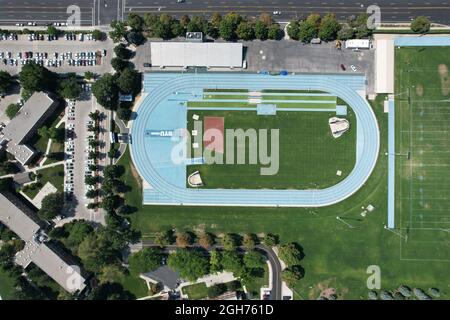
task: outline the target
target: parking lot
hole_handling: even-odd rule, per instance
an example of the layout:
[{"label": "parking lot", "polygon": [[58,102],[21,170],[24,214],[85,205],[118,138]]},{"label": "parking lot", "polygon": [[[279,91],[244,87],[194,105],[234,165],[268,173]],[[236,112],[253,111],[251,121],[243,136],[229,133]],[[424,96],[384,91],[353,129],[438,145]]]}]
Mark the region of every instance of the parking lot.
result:
[{"label": "parking lot", "polygon": [[22,66],[31,61],[38,63],[46,67],[52,71],[60,73],[74,72],[80,74],[89,71],[99,74],[103,74],[112,70],[110,62],[114,45],[110,39],[103,41],[94,41],[88,32],[82,36],[79,34],[71,34],[58,37],[53,39],[47,35],[10,35],[0,36],[0,70],[5,70],[12,74],[16,74],[20,71]]},{"label": "parking lot", "polygon": [[374,84],[374,50],[365,50],[355,51],[348,49],[336,50],[334,42],[318,44],[304,44],[298,41],[273,41],[269,40],[267,41],[252,41],[244,42],[245,52],[244,58],[247,62],[247,70],[254,72],[265,70],[272,72],[278,72],[282,70],[299,73],[303,72],[308,73],[360,73],[365,74],[368,80],[368,92],[373,92]]},{"label": "parking lot", "polygon": [[89,159],[89,152],[97,150],[89,145],[89,142],[95,139],[94,133],[88,131],[88,127],[94,124],[89,115],[94,109],[94,102],[90,93],[90,85],[84,86],[84,92],[80,100],[72,101],[68,101],[66,112],[66,138],[65,149],[66,159],[65,170],[64,189],[69,201],[69,211],[68,218],[85,219],[91,221],[102,222],[103,218],[101,212],[87,209],[87,204],[94,201],[85,197],[87,191],[95,188],[85,184],[85,177],[94,175],[95,173],[89,166],[95,164],[95,160]]}]

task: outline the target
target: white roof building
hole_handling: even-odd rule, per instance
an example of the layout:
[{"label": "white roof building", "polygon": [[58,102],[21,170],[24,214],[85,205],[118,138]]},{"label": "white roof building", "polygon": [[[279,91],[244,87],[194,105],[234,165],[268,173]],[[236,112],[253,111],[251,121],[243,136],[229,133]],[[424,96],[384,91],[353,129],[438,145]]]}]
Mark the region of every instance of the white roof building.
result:
[{"label": "white roof building", "polygon": [[68,259],[62,257],[64,254],[60,254],[45,241],[46,236],[41,230],[40,222],[33,211],[27,207],[11,194],[7,193],[4,194],[0,193],[0,221],[12,231],[20,237],[25,243],[24,249],[16,254],[15,261],[17,264],[25,268],[32,262],[41,269],[61,286],[69,292],[83,291],[86,286],[86,280],[82,275],[80,269],[77,265],[68,263]]},{"label": "white roof building", "polygon": [[375,67],[375,93],[386,93],[390,94],[394,92],[394,41],[391,39],[377,39],[376,42]]},{"label": "white roof building", "polygon": [[151,42],[151,62],[152,66],[169,67],[194,67],[241,68],[243,60],[243,47],[242,43],[188,42]]}]

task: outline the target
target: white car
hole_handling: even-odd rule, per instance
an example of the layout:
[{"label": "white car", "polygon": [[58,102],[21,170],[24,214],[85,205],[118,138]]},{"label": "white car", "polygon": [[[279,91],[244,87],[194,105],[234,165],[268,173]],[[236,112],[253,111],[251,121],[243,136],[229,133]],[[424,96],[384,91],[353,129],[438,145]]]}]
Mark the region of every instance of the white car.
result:
[{"label": "white car", "polygon": [[281,11],[273,11],[273,15],[281,15]]},{"label": "white car", "polygon": [[350,66],[353,72],[356,72],[357,70],[357,68],[353,65]]}]

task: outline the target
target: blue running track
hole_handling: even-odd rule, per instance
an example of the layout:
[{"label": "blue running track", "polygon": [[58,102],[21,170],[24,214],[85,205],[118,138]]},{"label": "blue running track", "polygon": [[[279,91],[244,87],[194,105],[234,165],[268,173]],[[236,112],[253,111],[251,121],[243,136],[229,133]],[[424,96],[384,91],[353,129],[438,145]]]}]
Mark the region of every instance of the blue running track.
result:
[{"label": "blue running track", "polygon": [[[131,151],[133,161],[139,173],[148,184],[143,191],[143,204],[192,205],[252,206],[319,207],[337,203],[349,197],[362,187],[371,174],[376,163],[379,150],[379,130],[375,115],[367,101],[356,92],[365,89],[365,76],[325,75],[291,75],[281,77],[257,74],[241,73],[148,73],[144,79],[144,90],[148,93],[137,111],[137,118],[133,121],[131,133],[133,140]],[[202,91],[206,88],[244,88],[254,91],[270,89],[320,90],[341,98],[349,104],[355,112],[357,120],[357,130],[356,163],[354,168],[347,178],[335,185],[326,189],[306,190],[228,189],[194,189],[186,187],[186,161],[175,164],[171,160],[171,152],[180,142],[175,139],[145,137],[146,130],[175,130],[186,127],[187,119],[187,108],[185,102],[195,100],[202,96]]]}]

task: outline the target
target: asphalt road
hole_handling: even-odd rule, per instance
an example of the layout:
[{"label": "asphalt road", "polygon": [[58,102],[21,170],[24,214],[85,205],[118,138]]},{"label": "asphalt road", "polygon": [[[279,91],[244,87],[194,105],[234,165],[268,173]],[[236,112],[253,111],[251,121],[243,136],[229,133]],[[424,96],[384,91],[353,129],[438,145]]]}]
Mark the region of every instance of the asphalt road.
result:
[{"label": "asphalt road", "polygon": [[159,13],[167,13],[177,16],[185,14],[203,14],[209,17],[213,12],[226,13],[232,11],[249,16],[256,16],[263,12],[281,11],[281,15],[276,16],[277,21],[287,21],[293,18],[300,18],[312,13],[335,13],[339,19],[344,19],[351,15],[355,15],[365,11],[367,6],[376,3],[381,7],[382,22],[406,22],[419,15],[429,16],[433,22],[446,24],[450,24],[450,0],[380,0],[376,1],[368,0],[243,0],[187,0],[183,3],[178,3],[174,0],[0,0],[0,25],[13,25],[17,23],[35,22],[39,24],[45,24],[51,22],[65,22],[70,14],[66,13],[68,5],[76,5],[80,7],[81,25],[107,25],[114,19],[124,20],[129,12],[135,12],[141,14],[148,12]]}]

